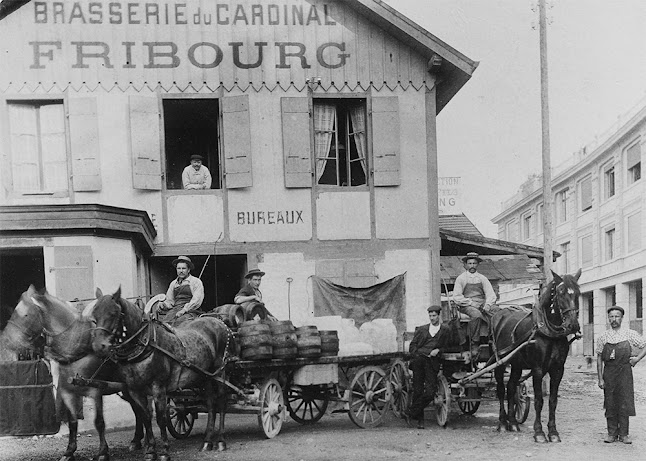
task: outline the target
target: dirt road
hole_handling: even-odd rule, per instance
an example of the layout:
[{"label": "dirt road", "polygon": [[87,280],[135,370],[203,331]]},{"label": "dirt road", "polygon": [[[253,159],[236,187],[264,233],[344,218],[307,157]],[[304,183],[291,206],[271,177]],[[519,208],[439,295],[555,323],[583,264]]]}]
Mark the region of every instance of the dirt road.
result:
[{"label": "dirt road", "polygon": [[[557,418],[557,423],[563,442],[559,444],[536,444],[532,439],[533,407],[521,433],[499,433],[495,430],[497,423],[497,403],[483,403],[475,416],[461,415],[457,407],[453,409],[446,428],[437,427],[431,409],[427,413],[430,420],[425,430],[411,429],[402,421],[391,415],[383,426],[373,429],[358,429],[343,412],[326,415],[314,426],[302,426],[290,420],[285,422],[279,435],[271,440],[265,439],[253,415],[227,415],[227,429],[228,451],[221,453],[199,453],[206,416],[201,414],[190,438],[180,441],[171,439],[171,456],[175,461],[206,460],[240,461],[257,460],[305,461],[324,460],[405,460],[428,459],[455,460],[493,460],[508,459],[571,460],[644,459],[646,448],[646,361],[639,364],[635,370],[636,404],[638,416],[631,418],[631,431],[634,441],[633,445],[604,444],[605,426],[602,405],[602,392],[596,385],[596,368],[588,366],[583,358],[570,358],[566,365],[565,379],[561,387]],[[35,460],[42,461],[59,460],[64,450],[67,439],[48,438],[34,439],[4,438],[0,440],[0,460],[15,461]],[[143,460],[143,453],[132,454],[127,452],[127,445],[132,435],[132,431],[115,431],[107,435],[113,460],[138,461]],[[78,460],[87,461],[95,455],[98,444],[97,435],[85,434],[79,438]],[[546,427],[547,416],[545,407],[543,420]]]}]

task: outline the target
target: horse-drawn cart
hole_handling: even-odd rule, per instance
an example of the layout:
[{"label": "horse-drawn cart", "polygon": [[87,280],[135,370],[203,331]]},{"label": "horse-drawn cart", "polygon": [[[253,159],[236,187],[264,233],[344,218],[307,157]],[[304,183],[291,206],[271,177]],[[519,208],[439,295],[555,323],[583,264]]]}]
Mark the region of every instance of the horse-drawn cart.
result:
[{"label": "horse-drawn cart", "polygon": [[[391,406],[396,415],[401,415],[402,403],[408,401],[407,394],[409,387],[405,362],[406,353],[384,353],[380,354],[349,356],[332,356],[286,359],[256,360],[232,360],[226,365],[220,380],[230,389],[226,413],[255,414],[258,418],[258,424],[267,438],[273,438],[279,433],[288,413],[294,421],[304,425],[312,424],[320,420],[332,401],[343,408],[339,411],[347,411],[351,420],[360,428],[373,427],[382,424]],[[188,436],[199,413],[207,410],[199,390],[181,390],[169,394],[168,416],[169,420],[168,431],[176,438],[183,438]]]}]

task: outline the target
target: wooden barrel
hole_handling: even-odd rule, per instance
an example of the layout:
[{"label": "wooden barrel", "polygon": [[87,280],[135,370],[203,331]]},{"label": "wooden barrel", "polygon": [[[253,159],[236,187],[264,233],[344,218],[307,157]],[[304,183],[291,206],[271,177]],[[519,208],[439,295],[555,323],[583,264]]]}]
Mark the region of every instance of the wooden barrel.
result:
[{"label": "wooden barrel", "polygon": [[247,321],[253,321],[257,315],[260,320],[265,320],[267,315],[266,314],[266,310],[263,303],[260,303],[256,301],[242,303],[241,305],[244,310],[244,319]]},{"label": "wooden barrel", "polygon": [[296,328],[298,357],[317,357],[321,355],[321,339],[319,335],[318,328],[315,326],[305,326]]},{"label": "wooden barrel", "polygon": [[267,324],[255,321],[247,321],[242,323],[238,331],[240,347],[240,358],[247,360],[263,360],[272,358],[272,337],[270,328]]},{"label": "wooden barrel", "polygon": [[245,319],[245,315],[244,310],[241,305],[237,304],[225,304],[214,309],[213,312],[231,328],[236,330],[243,323]]},{"label": "wooden barrel", "polygon": [[338,334],[336,330],[320,330],[319,333],[321,341],[321,356],[334,356],[338,355],[339,349],[339,341]]},{"label": "wooden barrel", "polygon": [[298,355],[296,330],[291,321],[287,320],[287,321],[268,322],[272,335],[273,358],[294,358]]},{"label": "wooden barrel", "polygon": [[60,425],[56,417],[55,401],[53,389],[52,376],[47,365],[43,360],[37,361],[17,361],[13,362],[5,361],[0,362],[0,436],[10,435],[17,436],[56,434]]}]

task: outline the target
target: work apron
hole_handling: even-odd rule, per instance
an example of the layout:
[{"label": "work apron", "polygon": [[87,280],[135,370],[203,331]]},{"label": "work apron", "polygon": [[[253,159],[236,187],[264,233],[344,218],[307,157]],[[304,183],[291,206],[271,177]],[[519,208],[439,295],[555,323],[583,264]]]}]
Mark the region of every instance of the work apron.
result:
[{"label": "work apron", "polygon": [[616,344],[605,344],[602,354],[602,359],[604,363],[604,370],[603,374],[604,384],[604,405],[606,418],[616,415],[629,416],[635,416],[633,377],[632,368],[629,361],[631,354],[631,344],[627,341],[622,341]]},{"label": "work apron", "polygon": [[489,336],[488,318],[481,309],[484,305],[486,298],[483,286],[481,283],[466,283],[463,292],[463,296],[470,299],[475,303],[479,303],[479,308],[472,306],[459,307],[460,312],[464,313],[470,317],[470,322],[477,322],[479,325],[474,324],[469,327],[471,339],[478,341],[480,336]]},{"label": "work apron", "polygon": [[[162,314],[159,319],[164,322],[171,322],[175,320],[176,313],[180,311],[192,298],[192,292],[190,284],[183,284],[174,288],[173,295],[174,293],[174,306],[168,311]],[[185,316],[190,314],[192,318],[193,314],[191,313],[186,313]]]}]

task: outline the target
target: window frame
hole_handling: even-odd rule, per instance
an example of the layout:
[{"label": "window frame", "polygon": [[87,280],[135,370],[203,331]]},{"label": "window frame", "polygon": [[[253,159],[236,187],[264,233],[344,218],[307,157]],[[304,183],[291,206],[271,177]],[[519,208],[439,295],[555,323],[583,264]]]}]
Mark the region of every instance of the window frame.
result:
[{"label": "window frame", "polygon": [[[579,180],[577,184],[578,194],[578,213],[584,213],[593,209],[594,203],[594,192],[592,189],[592,175],[588,174]],[[590,185],[589,200],[589,205],[584,208],[584,193],[583,186],[588,180]]]},{"label": "window frame", "polygon": [[569,187],[565,187],[559,191],[555,195],[555,206],[556,210],[555,216],[556,220],[556,224],[561,224],[567,222],[569,218],[568,213],[568,201]]},{"label": "window frame", "polygon": [[[640,251],[643,249],[643,235],[641,223],[642,219],[641,215],[642,211],[640,208],[630,213],[626,213],[625,218],[625,253],[628,254]],[[637,225],[637,229],[640,231],[638,245],[632,249],[631,247],[630,228],[629,219],[638,216],[639,216]]]},{"label": "window frame", "polygon": [[[222,131],[223,127],[222,112],[222,104],[221,100],[224,96],[223,91],[218,89],[218,92],[206,94],[164,93],[160,95],[159,107],[160,115],[161,153],[161,164],[163,178],[162,183],[162,191],[174,194],[198,194],[221,193],[224,189],[224,168],[223,153],[224,149]],[[184,189],[182,184],[180,188],[168,188],[168,155],[166,137],[166,116],[164,104],[167,100],[213,100],[217,105],[217,137],[216,144],[217,148],[218,174],[214,175],[213,169],[210,162],[208,166],[204,161],[203,163],[209,170],[212,180],[211,188],[202,190],[196,189]],[[190,161],[181,167],[180,176],[181,182],[181,174],[186,166],[190,165]],[[198,153],[204,157],[203,153]]]},{"label": "window frame", "polygon": [[[6,155],[6,165],[3,166],[2,171],[6,168],[7,172],[3,178],[3,183],[6,182],[8,198],[37,197],[46,197],[59,198],[70,197],[72,193],[72,162],[68,98],[66,94],[46,94],[13,95],[9,94],[0,97],[0,127],[0,138],[6,139],[4,143]],[[39,102],[49,105],[58,102],[62,105],[63,113],[64,140],[65,148],[65,174],[66,188],[57,190],[23,191],[16,191],[14,187],[13,162],[14,150],[11,141],[9,114],[9,105],[13,103],[34,105]],[[42,174],[42,163],[39,168]]]},{"label": "window frame", "polygon": [[[310,94],[311,120],[310,134],[312,149],[312,155],[313,187],[326,192],[368,191],[374,186],[373,177],[373,151],[372,144],[373,140],[370,114],[372,110],[371,95],[366,92],[335,94],[324,94],[315,92]],[[320,184],[317,169],[316,142],[315,144],[316,131],[314,125],[314,107],[317,101],[333,100],[331,101],[348,100],[363,101],[363,105],[365,113],[365,147],[366,151],[365,156],[365,184],[353,186],[349,185]],[[346,155],[346,160],[349,166],[353,161]],[[337,180],[338,178],[338,166],[337,168]]]},{"label": "window frame", "polygon": [[606,201],[612,198],[616,195],[617,190],[616,189],[616,171],[614,162],[610,162],[602,168],[603,176],[603,195],[602,197],[604,201]]},{"label": "window frame", "polygon": [[602,228],[603,236],[602,242],[602,246],[603,262],[609,262],[613,260],[617,257],[617,241],[616,234],[617,236],[616,225],[612,224]]},{"label": "window frame", "polygon": [[571,243],[568,239],[568,241],[564,241],[559,244],[559,251],[561,254],[562,261],[561,264],[561,269],[562,273],[569,273],[570,268],[571,264],[570,259],[572,247],[571,249]]},{"label": "window frame", "polygon": [[[591,232],[580,236],[579,239],[579,256],[581,263],[581,268],[590,268],[594,266],[594,246],[593,235]],[[586,265],[586,260],[584,260],[584,239],[590,239],[590,256],[589,265]]]},{"label": "window frame", "polygon": [[[627,187],[629,187],[636,183],[640,181],[642,176],[641,171],[641,159],[642,155],[641,150],[641,139],[639,138],[632,142],[627,145],[624,150],[625,154],[626,162],[626,183]],[[630,149],[637,146],[639,149],[639,155],[640,161],[630,166],[628,157]],[[639,177],[635,179],[635,175],[637,171]]]},{"label": "window frame", "polygon": [[532,231],[534,227],[534,216],[535,218],[534,212],[530,210],[522,214],[521,216],[522,240],[528,240],[533,237]]}]

